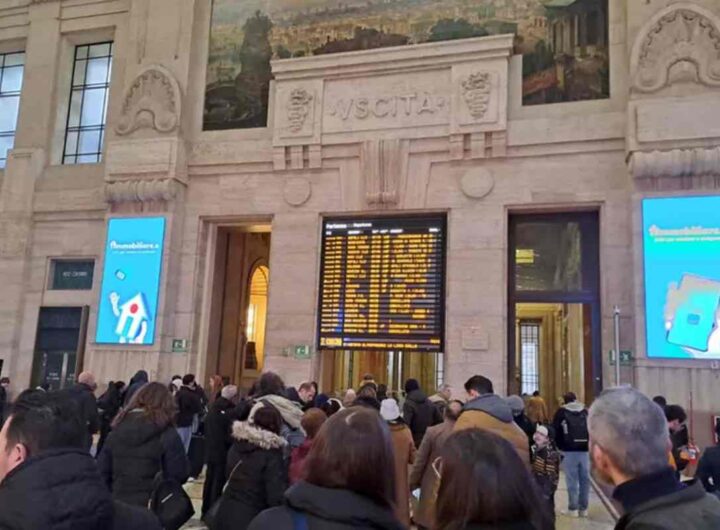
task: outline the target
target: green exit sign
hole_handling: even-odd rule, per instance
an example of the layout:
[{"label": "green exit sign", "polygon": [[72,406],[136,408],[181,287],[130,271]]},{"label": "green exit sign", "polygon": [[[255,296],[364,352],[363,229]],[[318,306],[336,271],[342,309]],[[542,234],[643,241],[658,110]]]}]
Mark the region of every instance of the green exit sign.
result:
[{"label": "green exit sign", "polygon": [[294,355],[296,359],[309,359],[311,356],[311,347],[308,345],[296,345],[294,348]]},{"label": "green exit sign", "polygon": [[172,342],[172,352],[175,353],[182,353],[187,352],[187,339],[173,339]]},{"label": "green exit sign", "polygon": [[[634,358],[632,350],[620,350],[620,366],[629,366],[633,364]],[[610,365],[613,366],[615,365],[615,354],[614,350],[610,350],[609,355]]]}]

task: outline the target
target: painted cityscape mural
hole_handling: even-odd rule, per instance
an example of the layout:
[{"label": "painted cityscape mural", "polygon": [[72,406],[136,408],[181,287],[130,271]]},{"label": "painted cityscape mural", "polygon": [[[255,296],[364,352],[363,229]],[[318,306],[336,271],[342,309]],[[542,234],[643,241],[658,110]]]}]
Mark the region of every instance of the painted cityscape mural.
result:
[{"label": "painted cityscape mural", "polygon": [[270,59],[297,57],[509,33],[516,33],[515,54],[523,54],[523,105],[529,105],[608,98],[609,94],[608,27],[608,0],[214,0],[213,6],[203,127],[208,130],[265,127],[267,120],[268,94],[271,77]]}]

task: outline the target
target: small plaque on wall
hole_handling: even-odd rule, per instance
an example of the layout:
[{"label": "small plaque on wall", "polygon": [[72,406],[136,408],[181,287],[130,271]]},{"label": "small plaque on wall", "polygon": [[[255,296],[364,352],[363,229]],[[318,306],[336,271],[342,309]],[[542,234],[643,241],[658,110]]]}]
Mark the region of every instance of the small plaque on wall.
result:
[{"label": "small plaque on wall", "polygon": [[52,272],[50,290],[88,290],[92,289],[94,270],[94,260],[52,260],[51,269]]}]

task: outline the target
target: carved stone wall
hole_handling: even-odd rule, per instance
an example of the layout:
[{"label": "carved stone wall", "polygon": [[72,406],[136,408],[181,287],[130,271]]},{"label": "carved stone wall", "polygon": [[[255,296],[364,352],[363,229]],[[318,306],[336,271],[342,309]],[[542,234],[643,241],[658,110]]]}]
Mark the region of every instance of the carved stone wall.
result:
[{"label": "carved stone wall", "polygon": [[160,133],[171,133],[179,127],[181,112],[181,96],[179,86],[172,74],[162,66],[152,65],[142,70],[137,76],[127,91],[124,99],[120,117],[115,127],[116,133],[121,136],[129,135],[140,129],[151,129]]}]

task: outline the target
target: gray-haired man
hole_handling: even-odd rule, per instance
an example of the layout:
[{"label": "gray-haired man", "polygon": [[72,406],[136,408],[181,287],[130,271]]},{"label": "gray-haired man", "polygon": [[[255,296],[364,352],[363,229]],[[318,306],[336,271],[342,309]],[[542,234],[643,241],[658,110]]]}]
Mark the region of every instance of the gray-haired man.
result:
[{"label": "gray-haired man", "polygon": [[668,462],[670,443],[664,413],[654,402],[638,391],[629,387],[607,389],[592,405],[589,414],[590,454],[595,474],[602,480],[616,487],[613,496],[623,506],[625,513],[616,526],[616,530],[702,530],[720,527],[720,500],[705,493],[702,483],[696,482],[686,485],[680,484]]}]

